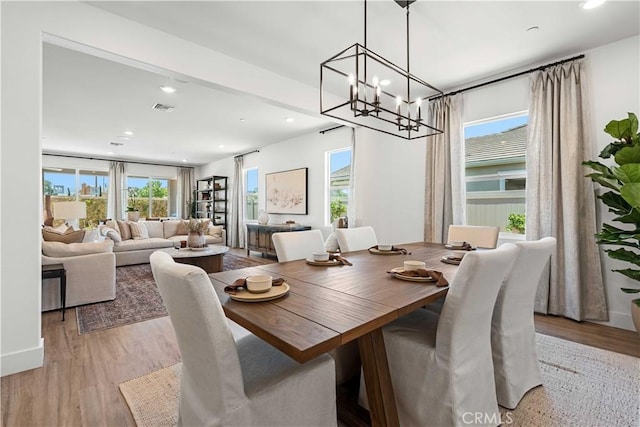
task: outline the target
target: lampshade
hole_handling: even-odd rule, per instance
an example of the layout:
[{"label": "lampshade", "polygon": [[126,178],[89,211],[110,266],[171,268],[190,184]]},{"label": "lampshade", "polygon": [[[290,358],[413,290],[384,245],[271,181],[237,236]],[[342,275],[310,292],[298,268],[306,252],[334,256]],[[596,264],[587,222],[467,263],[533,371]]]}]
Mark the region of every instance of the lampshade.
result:
[{"label": "lampshade", "polygon": [[67,220],[74,219],[86,218],[86,206],[85,202],[75,201],[70,201],[68,202],[60,202],[54,203],[53,207],[54,217],[59,219],[63,219]]}]

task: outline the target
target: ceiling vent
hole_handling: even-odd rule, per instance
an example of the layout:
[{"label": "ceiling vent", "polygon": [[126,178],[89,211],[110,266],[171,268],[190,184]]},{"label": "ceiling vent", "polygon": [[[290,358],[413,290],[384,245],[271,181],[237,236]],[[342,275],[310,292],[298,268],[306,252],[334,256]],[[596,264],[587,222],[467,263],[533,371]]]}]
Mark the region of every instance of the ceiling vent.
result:
[{"label": "ceiling vent", "polygon": [[125,143],[117,142],[110,142],[110,145],[115,146],[123,146],[124,144]]},{"label": "ceiling vent", "polygon": [[175,109],[173,108],[175,107],[171,106],[158,103],[155,103],[152,108],[153,109],[159,111],[167,112],[171,112]]}]

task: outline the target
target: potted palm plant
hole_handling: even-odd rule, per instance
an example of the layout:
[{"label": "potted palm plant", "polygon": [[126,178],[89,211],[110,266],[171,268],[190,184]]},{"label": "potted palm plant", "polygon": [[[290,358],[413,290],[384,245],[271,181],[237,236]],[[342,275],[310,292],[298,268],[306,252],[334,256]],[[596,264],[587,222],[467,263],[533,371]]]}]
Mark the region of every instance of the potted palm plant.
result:
[{"label": "potted palm plant", "polygon": [[[609,207],[609,211],[615,215],[613,221],[622,223],[623,227],[617,227],[603,222],[601,231],[595,235],[598,244],[620,246],[618,249],[604,249],[610,258],[632,264],[629,268],[612,270],[636,281],[640,281],[640,234],[640,133],[638,133],[638,119],[634,113],[628,113],[628,117],[621,120],[612,120],[606,126],[604,131],[615,139],[603,149],[599,156],[603,159],[613,158],[615,165],[609,166],[596,161],[584,161],[582,164],[596,171],[586,176],[609,190],[597,197]],[[640,334],[640,298],[636,298],[631,301],[631,314],[636,329]],[[640,288],[631,288],[623,287],[622,291],[628,293],[640,293]]]}]

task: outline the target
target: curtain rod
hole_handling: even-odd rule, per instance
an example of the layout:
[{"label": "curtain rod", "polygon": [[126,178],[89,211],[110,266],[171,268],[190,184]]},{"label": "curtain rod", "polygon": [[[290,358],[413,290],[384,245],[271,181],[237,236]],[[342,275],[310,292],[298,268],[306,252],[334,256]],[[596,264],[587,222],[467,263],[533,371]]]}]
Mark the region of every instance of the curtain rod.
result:
[{"label": "curtain rod", "polygon": [[531,69],[506,76],[499,78],[486,82],[478,84],[465,88],[457,90],[441,95],[436,96],[428,99],[430,101],[444,97],[454,95],[470,90],[485,86],[527,74],[537,71],[541,71],[549,67],[558,65],[575,60],[584,58],[586,56],[583,54],[577,56],[555,62],[537,67]]},{"label": "curtain rod", "polygon": [[254,153],[261,152],[258,150],[254,150],[252,151],[251,151],[234,156],[234,159],[245,156],[246,155]]},{"label": "curtain rod", "polygon": [[72,155],[56,154],[43,152],[42,155],[61,157],[83,159],[91,160],[108,161],[119,161],[128,163],[149,165],[158,166],[182,167],[186,167],[196,169],[192,166],[179,165],[171,164],[167,164],[146,162],[126,160],[122,159],[108,158],[98,158],[82,156]]},{"label": "curtain rod", "polygon": [[324,134],[324,133],[339,129],[345,127],[345,125],[339,125],[334,127],[322,130],[319,131],[320,134]]}]

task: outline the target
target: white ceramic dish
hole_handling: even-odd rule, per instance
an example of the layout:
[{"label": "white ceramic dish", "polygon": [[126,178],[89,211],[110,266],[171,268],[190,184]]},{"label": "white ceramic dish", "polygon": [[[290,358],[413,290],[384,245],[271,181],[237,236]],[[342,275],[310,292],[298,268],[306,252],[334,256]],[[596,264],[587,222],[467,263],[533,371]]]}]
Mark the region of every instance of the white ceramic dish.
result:
[{"label": "white ceramic dish", "polygon": [[267,292],[263,293],[251,293],[245,290],[239,291],[234,295],[229,295],[230,298],[237,301],[246,302],[260,302],[273,300],[284,296],[289,293],[290,287],[287,283],[283,283],[282,285],[278,286],[272,286]]},{"label": "white ceramic dish", "polygon": [[326,252],[316,252],[312,254],[312,259],[317,262],[325,262],[329,261],[329,254]]},{"label": "white ceramic dish", "polygon": [[447,256],[443,256],[441,260],[441,262],[454,265],[459,265],[461,261],[462,260],[456,259],[451,259],[451,258]]},{"label": "white ceramic dish", "polygon": [[385,252],[387,251],[391,251],[393,247],[393,245],[387,244],[378,244],[378,250],[381,251]]},{"label": "white ceramic dish", "polygon": [[265,293],[269,291],[272,287],[272,277],[268,275],[254,275],[246,278],[246,288],[249,292],[254,293]]},{"label": "white ceramic dish", "polygon": [[399,274],[405,271],[405,267],[397,267],[389,271],[392,276],[401,280],[416,282],[434,282],[438,280],[431,277],[417,277],[407,276]]},{"label": "white ceramic dish", "polygon": [[406,270],[410,270],[425,269],[426,265],[424,262],[415,260],[406,260],[408,261],[404,261],[404,269]]}]

